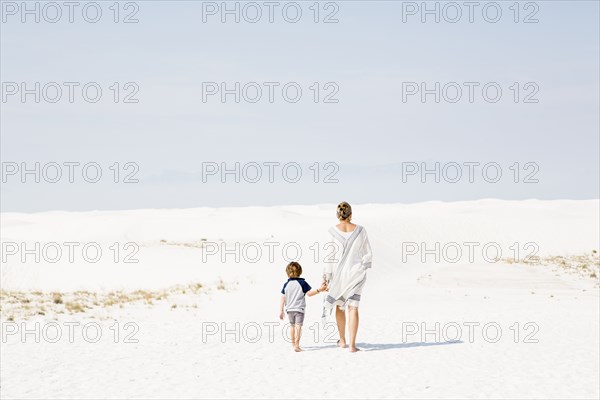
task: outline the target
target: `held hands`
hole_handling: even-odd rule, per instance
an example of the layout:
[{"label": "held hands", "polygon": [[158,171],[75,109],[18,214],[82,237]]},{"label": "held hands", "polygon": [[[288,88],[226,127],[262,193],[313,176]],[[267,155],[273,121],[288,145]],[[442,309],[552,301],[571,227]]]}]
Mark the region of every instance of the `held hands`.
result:
[{"label": "held hands", "polygon": [[326,282],[323,282],[321,286],[319,287],[318,291],[321,292],[328,291],[328,286]]}]

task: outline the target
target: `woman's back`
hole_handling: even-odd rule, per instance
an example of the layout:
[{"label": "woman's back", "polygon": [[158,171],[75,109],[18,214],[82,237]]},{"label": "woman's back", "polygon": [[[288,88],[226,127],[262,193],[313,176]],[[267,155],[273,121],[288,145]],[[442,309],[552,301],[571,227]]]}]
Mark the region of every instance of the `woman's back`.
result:
[{"label": "woman's back", "polygon": [[352,233],[356,228],[356,224],[349,222],[343,221],[336,225],[336,227],[340,232],[345,233]]}]

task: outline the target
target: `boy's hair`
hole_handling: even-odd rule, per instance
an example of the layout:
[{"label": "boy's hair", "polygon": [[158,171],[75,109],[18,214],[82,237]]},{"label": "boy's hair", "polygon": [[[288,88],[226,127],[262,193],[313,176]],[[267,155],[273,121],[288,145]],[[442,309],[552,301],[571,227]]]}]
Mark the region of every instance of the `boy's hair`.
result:
[{"label": "boy's hair", "polygon": [[287,265],[286,270],[287,276],[290,278],[298,278],[300,277],[302,273],[302,269],[301,265],[297,262],[291,262]]}]

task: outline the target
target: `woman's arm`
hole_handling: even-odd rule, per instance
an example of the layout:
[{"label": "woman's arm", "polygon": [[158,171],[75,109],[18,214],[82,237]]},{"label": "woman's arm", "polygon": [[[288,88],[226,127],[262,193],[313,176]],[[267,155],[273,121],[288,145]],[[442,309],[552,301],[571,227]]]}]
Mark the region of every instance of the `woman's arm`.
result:
[{"label": "woman's arm", "polygon": [[364,231],[365,239],[363,243],[363,253],[361,261],[361,263],[364,269],[367,269],[372,267],[372,251],[370,243],[366,231]]},{"label": "woman's arm", "polygon": [[335,259],[337,252],[331,250],[337,250],[337,244],[332,237],[329,242],[325,246],[325,250],[326,254],[325,265],[323,273],[324,282],[329,282],[331,279],[333,271],[335,267]]}]

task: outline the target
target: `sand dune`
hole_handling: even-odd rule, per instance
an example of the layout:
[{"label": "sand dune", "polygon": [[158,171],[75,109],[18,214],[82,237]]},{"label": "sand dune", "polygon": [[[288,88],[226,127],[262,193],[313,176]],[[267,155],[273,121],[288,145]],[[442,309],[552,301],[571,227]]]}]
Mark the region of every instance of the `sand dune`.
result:
[{"label": "sand dune", "polygon": [[[283,247],[300,249],[305,278],[313,285],[319,283],[328,227],[335,222],[332,205],[70,213],[2,214],[2,242],[27,245],[78,242],[77,250],[89,243],[97,243],[104,256],[92,264],[75,251],[73,261],[48,262],[50,252],[37,263],[31,255],[22,263],[22,247],[3,247],[2,280],[2,352],[0,392],[3,398],[80,398],[305,397],[360,398],[386,397],[435,398],[599,398],[599,294],[597,277],[599,233],[599,201],[512,201],[484,200],[474,202],[367,205],[354,206],[355,221],[368,229],[375,255],[361,305],[361,325],[358,342],[363,351],[355,355],[336,348],[334,326],[320,324],[321,298],[309,298],[303,338],[304,353],[295,354],[284,338],[286,326],[277,319],[278,293],[285,279]],[[63,337],[53,344],[42,334],[38,344],[33,334],[21,337],[22,328],[32,329],[37,321],[42,329],[56,323],[63,328]],[[85,323],[97,324],[103,336],[96,344],[85,339],[81,329]],[[491,262],[481,250],[487,243],[489,249],[502,249],[501,261]],[[66,335],[68,322],[77,324],[72,344]],[[77,302],[77,293],[85,307],[68,309],[66,303]],[[573,269],[547,260],[573,260]],[[466,243],[478,243],[470,261]],[[296,373],[304,378],[298,385],[289,382]],[[135,250],[136,263],[123,262]],[[456,249],[464,252],[460,260],[453,261]],[[223,250],[237,247],[222,260]],[[266,243],[275,249],[270,260]],[[250,261],[257,249],[264,254]],[[54,302],[57,292],[64,301]],[[43,305],[44,316],[35,312]]]}]

